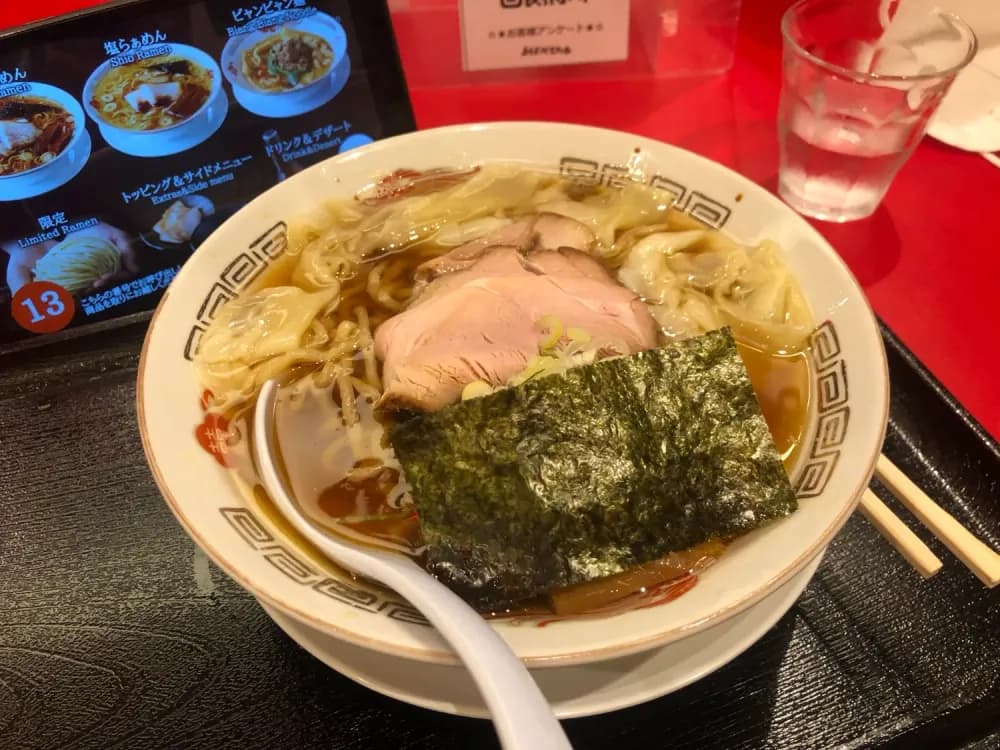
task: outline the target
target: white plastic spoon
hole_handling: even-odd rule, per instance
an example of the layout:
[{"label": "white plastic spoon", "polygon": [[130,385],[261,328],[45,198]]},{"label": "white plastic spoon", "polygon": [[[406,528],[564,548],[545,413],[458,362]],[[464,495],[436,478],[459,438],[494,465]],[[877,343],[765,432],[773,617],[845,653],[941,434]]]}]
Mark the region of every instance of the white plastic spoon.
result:
[{"label": "white plastic spoon", "polygon": [[383,583],[404,597],[427,618],[451,645],[473,677],[492,716],[500,740],[505,750],[571,750],[571,745],[546,700],[521,661],[486,621],[458,596],[408,558],[400,554],[354,544],[319,529],[303,516],[287,489],[275,463],[276,452],[273,421],[278,387],[276,381],[267,381],[261,390],[254,413],[254,455],[263,484],[280,511],[297,530],[332,560],[368,578]]}]

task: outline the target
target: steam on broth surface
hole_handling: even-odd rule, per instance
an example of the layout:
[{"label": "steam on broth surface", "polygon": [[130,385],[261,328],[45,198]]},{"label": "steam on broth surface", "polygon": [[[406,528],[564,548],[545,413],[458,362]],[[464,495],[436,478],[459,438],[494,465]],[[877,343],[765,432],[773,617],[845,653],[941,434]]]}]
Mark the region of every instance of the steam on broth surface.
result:
[{"label": "steam on broth surface", "polygon": [[[499,163],[463,172],[396,172],[354,199],[328,202],[289,227],[289,250],[250,292],[226,305],[202,339],[196,361],[203,384],[212,392],[216,407],[229,413],[239,425],[264,381],[278,377],[286,386],[276,417],[277,437],[289,483],[305,511],[322,525],[361,540],[417,554],[421,551],[420,527],[409,488],[386,433],[395,416],[384,398],[391,361],[385,356],[388,322],[430,307],[424,291],[429,278],[459,273],[492,252],[498,264],[517,242],[539,245],[545,230],[535,231],[539,217],[553,216],[552,244],[575,242],[583,247],[556,247],[552,260],[582,268],[581,260],[596,259],[605,273],[639,297],[644,315],[652,315],[660,345],[728,326],[733,333],[779,453],[789,467],[805,428],[808,410],[808,359],[803,350],[813,323],[803,296],[772,241],[748,247],[672,208],[670,195],[636,183],[620,187],[582,186],[548,172]],[[483,378],[464,376],[463,398],[474,396],[600,358],[628,354],[620,342],[562,325],[557,316],[540,314],[530,322],[538,332],[531,356],[499,374],[471,365]],[[634,591],[705,566],[721,552],[723,539],[610,578],[556,593],[548,604],[560,613],[601,610]],[[447,334],[451,322],[438,323]]]}]

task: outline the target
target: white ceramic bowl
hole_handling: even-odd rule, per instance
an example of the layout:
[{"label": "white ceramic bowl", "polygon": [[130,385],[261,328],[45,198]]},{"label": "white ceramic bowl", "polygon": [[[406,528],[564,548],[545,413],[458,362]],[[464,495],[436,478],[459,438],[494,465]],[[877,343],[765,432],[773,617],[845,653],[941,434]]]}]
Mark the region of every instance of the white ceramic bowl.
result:
[{"label": "white ceramic bowl", "polygon": [[[715,626],[662,647],[599,662],[555,668],[534,668],[530,672],[558,718],[563,719],[608,713],[664,696],[695,682],[732,661],[768,632],[796,602],[822,561],[819,557],[753,606]],[[479,718],[491,717],[465,665],[440,665],[414,661],[352,645],[313,628],[262,602],[266,614],[293,640],[321,662],[365,687],[396,699],[431,710]]]},{"label": "white ceramic bowl", "polygon": [[430,130],[379,141],[325,161],[276,186],[243,208],[202,244],[175,279],[152,320],[142,354],[138,380],[138,418],[151,469],[171,509],[193,538],[229,575],[263,601],[320,631],[371,649],[428,662],[455,663],[457,658],[416,612],[399,597],[346,578],[269,522],[256,502],[238,490],[225,469],[195,441],[196,426],[204,439],[216,417],[204,413],[199,402],[201,391],[190,359],[201,334],[224,303],[240,293],[283,251],[285,226],[300,210],[327,196],[350,196],[377,177],[399,168],[458,167],[495,159],[540,165],[595,181],[619,181],[625,164],[641,169],[647,181],[676,193],[678,207],[747,241],[771,237],[782,245],[820,324],[812,339],[815,376],[811,429],[793,478],[801,503],[796,514],[740,538],[688,593],[668,604],[602,618],[568,620],[541,627],[531,623],[496,622],[495,627],[530,666],[566,666],[614,658],[660,646],[719,623],[753,605],[797,573],[826,546],[851,513],[870,478],[884,436],[888,403],[887,365],[875,318],[855,280],[830,246],[805,221],[768,192],[726,168],[678,148],[634,135],[574,125],[542,123],[495,123]]},{"label": "white ceramic bowl", "polygon": [[[99,126],[103,134],[107,130],[120,133],[130,137],[143,137],[148,140],[168,131],[182,129],[186,130],[205,129],[210,105],[221,91],[221,72],[214,58],[198,48],[183,44],[170,43],[162,46],[170,47],[170,51],[163,53],[185,58],[211,72],[212,84],[209,93],[199,110],[188,117],[165,127],[149,130],[137,130],[120,127],[104,119],[91,102],[96,85],[111,68],[111,60],[105,61],[94,70],[88,78],[84,86],[82,98],[88,114]],[[153,62],[157,57],[153,57],[144,62]]]}]

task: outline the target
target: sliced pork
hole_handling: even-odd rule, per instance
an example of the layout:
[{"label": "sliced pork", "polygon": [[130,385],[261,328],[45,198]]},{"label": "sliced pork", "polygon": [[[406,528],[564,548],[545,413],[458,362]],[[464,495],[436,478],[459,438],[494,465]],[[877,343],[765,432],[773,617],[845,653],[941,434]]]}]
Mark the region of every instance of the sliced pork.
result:
[{"label": "sliced pork", "polygon": [[499,246],[510,246],[526,252],[538,249],[554,249],[566,247],[588,252],[593,247],[595,240],[593,233],[580,222],[557,214],[542,213],[531,215],[458,247],[444,255],[426,262],[416,269],[414,295],[418,295],[426,284],[438,276],[467,268],[473,263],[489,248]]},{"label": "sliced pork", "polygon": [[[384,406],[432,411],[458,400],[465,385],[479,379],[498,387],[523,370],[531,357],[537,354],[541,336],[539,321],[546,316],[555,316],[566,326],[584,329],[595,339],[617,341],[631,353],[656,346],[658,329],[645,304],[608,274],[599,262],[584,252],[568,247],[548,249],[529,239],[529,246],[477,247],[475,257],[469,257],[467,245],[452,252],[468,253],[450,272],[438,272],[404,311],[378,327],[375,337],[376,356],[383,361]],[[534,223],[527,236],[534,237],[539,227]]]},{"label": "sliced pork", "polygon": [[25,121],[12,121],[0,120],[0,153],[4,154],[9,153],[33,142],[41,132],[33,123]]}]

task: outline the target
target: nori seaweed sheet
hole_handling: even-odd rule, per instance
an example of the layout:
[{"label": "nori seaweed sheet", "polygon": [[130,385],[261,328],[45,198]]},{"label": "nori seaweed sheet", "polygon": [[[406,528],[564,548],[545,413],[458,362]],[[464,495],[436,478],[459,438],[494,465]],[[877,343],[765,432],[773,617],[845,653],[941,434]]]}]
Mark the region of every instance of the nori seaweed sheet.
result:
[{"label": "nori seaweed sheet", "polygon": [[737,536],[797,509],[796,499],[729,330],[723,329],[661,348],[583,366],[401,421],[390,436],[411,487],[420,517],[428,570],[481,610],[501,609],[566,585],[609,575],[710,539]]}]

